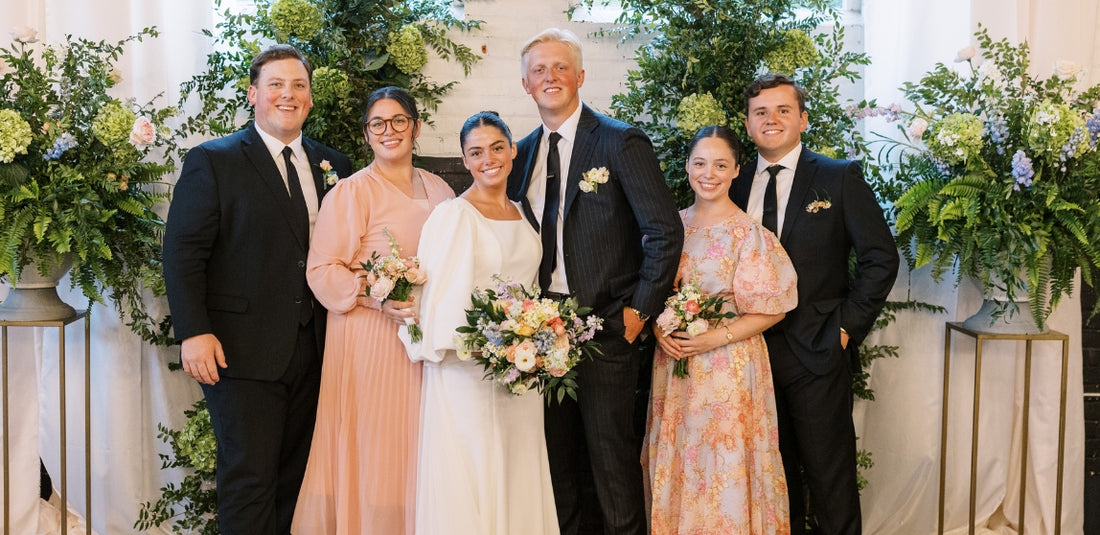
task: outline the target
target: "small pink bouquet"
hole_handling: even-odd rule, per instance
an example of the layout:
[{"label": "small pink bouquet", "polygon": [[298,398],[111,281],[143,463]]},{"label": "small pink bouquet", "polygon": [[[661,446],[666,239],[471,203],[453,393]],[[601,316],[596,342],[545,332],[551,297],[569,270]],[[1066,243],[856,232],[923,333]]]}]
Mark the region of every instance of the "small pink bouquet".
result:
[{"label": "small pink bouquet", "polygon": [[[723,319],[736,317],[735,313],[722,311],[726,301],[722,296],[704,294],[694,281],[681,285],[678,292],[668,298],[665,303],[666,307],[656,320],[656,324],[665,337],[677,331],[682,331],[693,337],[706,332]],[[677,377],[682,378],[688,376],[688,364],[686,358],[680,358],[674,365],[673,374]]]},{"label": "small pink bouquet", "polygon": [[[389,241],[391,254],[381,257],[374,251],[367,262],[360,262],[366,274],[361,275],[367,283],[364,295],[375,299],[382,303],[390,299],[397,301],[407,301],[414,286],[423,285],[427,280],[427,272],[421,268],[417,257],[402,257],[400,248],[395,238],[388,228],[383,229]],[[406,318],[406,325],[410,338],[414,343],[422,340],[423,334],[421,327],[411,318]]]},{"label": "small pink bouquet", "polygon": [[497,283],[495,288],[475,290],[471,297],[472,307],[466,310],[467,325],[458,327],[455,342],[459,360],[471,359],[485,367],[485,379],[491,379],[518,396],[534,388],[545,394],[548,402],[555,397],[560,403],[566,395],[576,400],[576,364],[600,350],[592,339],[602,327],[602,318],[588,314],[591,309],[579,307],[575,297],[560,301],[538,297],[538,292],[513,282],[494,277]]}]

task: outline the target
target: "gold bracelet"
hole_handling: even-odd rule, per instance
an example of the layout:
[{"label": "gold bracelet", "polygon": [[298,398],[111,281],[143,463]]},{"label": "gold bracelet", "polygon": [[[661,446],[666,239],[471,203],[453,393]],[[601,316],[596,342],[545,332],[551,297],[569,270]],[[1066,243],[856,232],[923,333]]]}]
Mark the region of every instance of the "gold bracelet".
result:
[{"label": "gold bracelet", "polygon": [[726,327],[725,325],[726,333],[726,337],[727,343],[732,342],[734,338],[733,334],[730,330],[728,324]]}]

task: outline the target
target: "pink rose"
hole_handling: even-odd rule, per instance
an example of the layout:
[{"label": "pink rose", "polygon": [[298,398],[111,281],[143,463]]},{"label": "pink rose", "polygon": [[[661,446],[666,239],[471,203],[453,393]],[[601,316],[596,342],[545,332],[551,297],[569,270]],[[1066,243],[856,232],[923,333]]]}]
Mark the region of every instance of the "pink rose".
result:
[{"label": "pink rose", "polygon": [[410,267],[405,275],[406,279],[414,285],[423,285],[427,279],[426,271],[418,267]]},{"label": "pink rose", "polygon": [[394,282],[392,279],[385,277],[380,277],[371,287],[370,292],[370,296],[380,301],[386,299],[394,287]]},{"label": "pink rose", "polygon": [[692,299],[686,302],[684,306],[685,311],[691,314],[697,314],[701,311],[701,307],[697,300]]},{"label": "pink rose", "polygon": [[156,138],[156,133],[155,128],[148,118],[140,115],[135,121],[130,136],[130,143],[140,150],[155,142]]},{"label": "pink rose", "polygon": [[913,139],[920,139],[923,135],[929,126],[928,120],[917,116],[912,122],[908,130],[909,135]]}]

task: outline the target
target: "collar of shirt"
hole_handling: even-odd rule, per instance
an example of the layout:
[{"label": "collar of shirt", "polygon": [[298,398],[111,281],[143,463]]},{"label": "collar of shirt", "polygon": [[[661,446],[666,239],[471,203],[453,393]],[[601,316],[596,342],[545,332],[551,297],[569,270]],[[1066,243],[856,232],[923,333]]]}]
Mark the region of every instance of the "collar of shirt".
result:
[{"label": "collar of shirt", "polygon": [[786,207],[788,203],[793,183],[795,172],[802,148],[801,142],[797,146],[776,162],[768,162],[764,157],[758,157],[756,171],[753,178],[746,212],[757,222],[762,221],[764,193],[770,178],[766,168],[778,164],[784,168],[776,176],[777,222],[777,236],[781,236],[785,219]]},{"label": "collar of shirt", "polygon": [[286,173],[283,162],[282,154],[283,148],[290,145],[294,157],[296,161],[301,162],[306,161],[302,144],[302,137],[301,133],[293,140],[289,143],[285,143],[266,132],[256,123],[255,127],[265,145],[276,162],[278,167],[283,174],[285,182]]}]

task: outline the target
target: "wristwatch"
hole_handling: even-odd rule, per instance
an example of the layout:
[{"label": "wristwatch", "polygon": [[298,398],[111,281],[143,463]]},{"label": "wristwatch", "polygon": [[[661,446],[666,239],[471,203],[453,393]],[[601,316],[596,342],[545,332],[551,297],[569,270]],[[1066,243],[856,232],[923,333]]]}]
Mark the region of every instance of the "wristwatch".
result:
[{"label": "wristwatch", "polygon": [[630,308],[642,322],[646,322],[650,319],[650,315],[643,312],[635,308],[631,307]]},{"label": "wristwatch", "polygon": [[730,330],[728,326],[725,327],[726,331],[726,337],[727,343],[732,342],[734,338],[734,336]]}]

